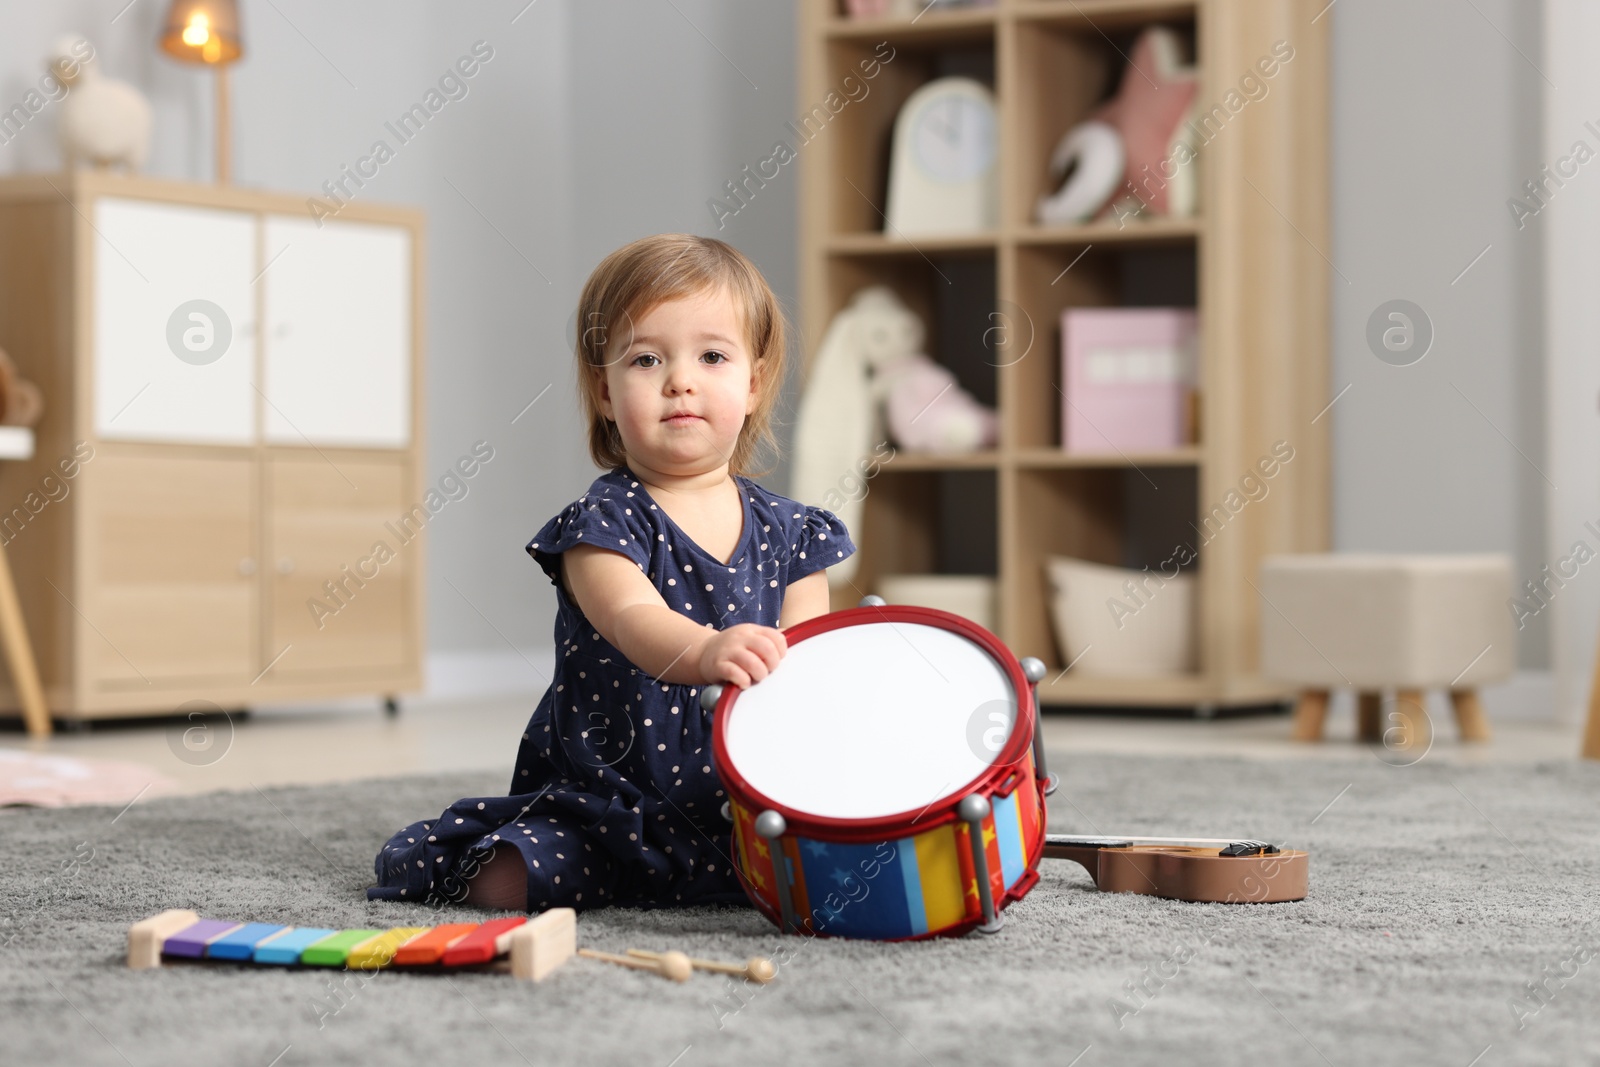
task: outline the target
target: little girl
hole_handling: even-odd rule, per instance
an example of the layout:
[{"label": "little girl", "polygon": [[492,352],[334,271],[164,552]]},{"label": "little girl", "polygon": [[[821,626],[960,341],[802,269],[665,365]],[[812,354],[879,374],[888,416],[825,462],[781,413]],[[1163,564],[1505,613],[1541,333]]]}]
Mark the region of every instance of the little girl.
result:
[{"label": "little girl", "polygon": [[589,426],[589,455],[606,473],[536,533],[526,548],[557,587],[556,673],[523,733],[508,796],[461,799],[437,818],[404,827],[378,852],[369,898],[469,904],[514,910],[747,902],[731,863],[730,827],[720,813],[725,797],[711,754],[711,715],[700,708],[700,688],[712,682],[758,685],[787,652],[783,629],[829,611],[825,568],[855,551],[849,535],[833,513],[769,492],[745,476],[757,446],[772,447],[771,414],[784,378],[786,337],[780,304],[755,266],[731,246],[714,239],[671,233],[642,239],[613,252],[593,271],[580,297],[577,344],[579,390]]}]

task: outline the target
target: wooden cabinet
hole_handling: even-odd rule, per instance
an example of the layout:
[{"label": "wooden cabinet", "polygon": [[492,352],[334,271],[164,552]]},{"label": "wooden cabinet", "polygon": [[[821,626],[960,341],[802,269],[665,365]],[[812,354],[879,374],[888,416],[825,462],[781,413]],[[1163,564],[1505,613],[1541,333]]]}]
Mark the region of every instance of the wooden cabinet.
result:
[{"label": "wooden cabinet", "polygon": [[[1038,695],[1048,704],[1213,707],[1278,701],[1288,694],[1256,669],[1257,619],[1267,610],[1252,584],[1259,559],[1272,552],[1324,551],[1328,540],[1328,378],[1327,37],[1326,0],[1002,0],[991,5],[924,10],[915,17],[848,18],[843,0],[801,0],[798,111],[807,117],[799,152],[800,334],[815,348],[833,318],[865,285],[888,285],[928,326],[928,353],[1001,417],[996,448],[962,456],[900,452],[881,464],[865,494],[856,587],[835,590],[833,608],[850,607],[886,573],[982,573],[997,581],[997,635],[1019,655],[1039,656],[1049,669]],[[1047,166],[1058,141],[1117,87],[1140,31],[1157,23],[1175,31],[1199,72],[1198,208],[1194,215],[1041,226],[1033,216],[1038,199],[1055,191]],[[1172,306],[1196,309],[1202,329],[1199,442],[1159,453],[1083,455],[1061,449],[1060,321],[1069,307]],[[1051,623],[1045,561],[1052,554],[1159,572],[1182,545],[1195,548],[1200,664],[1192,673],[1146,678],[1095,675],[1062,661]],[[899,109],[923,84],[950,74],[975,78],[995,92],[999,121],[997,226],[981,232],[897,234],[885,225],[890,139]],[[1281,440],[1295,455],[1263,492],[1258,469]]]},{"label": "wooden cabinet", "polygon": [[255,562],[258,555],[256,467],[247,456],[157,454],[129,455],[107,450],[83,466],[80,489],[94,501],[94,516],[86,549],[86,582],[81,603],[84,617],[95,624],[79,637],[90,675],[100,690],[109,692],[171,684],[248,685],[258,671],[257,628],[261,600]]},{"label": "wooden cabinet", "polygon": [[414,659],[408,617],[419,565],[416,519],[406,515],[408,471],[399,463],[377,459],[276,455],[267,462],[268,563],[271,604],[269,649],[278,659],[272,673],[286,677],[352,669],[395,670]]},{"label": "wooden cabinet", "polygon": [[[34,461],[0,464],[0,503],[39,499],[2,528],[53,715],[66,718],[168,712],[198,698],[228,708],[260,702],[367,692],[388,695],[421,688],[424,525],[419,380],[421,216],[411,209],[349,204],[336,220],[310,220],[302,197],[83,172],[0,179],[0,344],[47,396]],[[18,706],[6,677],[0,680],[0,711]]]}]

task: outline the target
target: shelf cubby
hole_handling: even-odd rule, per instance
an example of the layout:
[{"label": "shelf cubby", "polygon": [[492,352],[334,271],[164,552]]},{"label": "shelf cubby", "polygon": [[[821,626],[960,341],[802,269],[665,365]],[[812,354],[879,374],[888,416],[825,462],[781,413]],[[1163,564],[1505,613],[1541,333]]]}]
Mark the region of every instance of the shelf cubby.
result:
[{"label": "shelf cubby", "polygon": [[[814,98],[805,97],[795,128],[809,139],[805,147],[827,158],[828,209],[824,232],[831,236],[884,235],[887,204],[887,173],[894,123],[904,102],[921,86],[942,76],[968,76],[994,89],[996,64],[992,20],[966,28],[971,31],[953,36],[917,32],[840,36],[821,45],[822,65],[827,73]],[[831,92],[846,101],[831,118],[824,104]],[[876,69],[874,77],[865,78],[865,70]],[[920,244],[920,235],[910,239]]]},{"label": "shelf cubby", "polygon": [[1062,668],[1050,621],[1049,586],[1043,579],[1047,557],[1062,556],[1138,571],[1148,567],[1159,574],[1164,564],[1186,572],[1196,569],[1200,539],[1193,528],[1198,488],[1197,468],[1191,465],[1021,469],[1015,475],[1016,506],[1034,521],[1014,525],[1008,549],[1022,570],[1040,575],[1040,581],[1011,585],[1005,623],[1051,667],[1052,673]]},{"label": "shelf cubby", "polygon": [[1059,447],[1062,440],[1060,418],[1064,394],[1061,373],[1061,315],[1070,308],[1099,307],[1198,307],[1197,251],[1193,239],[1173,234],[1164,241],[1059,243],[1018,245],[1013,249],[1015,306],[1019,346],[1027,346],[1025,358],[1019,351],[1003,360],[1009,372],[1019,380],[1013,418],[1007,420],[1008,442],[1015,448]]},{"label": "shelf cubby", "polygon": [[1016,95],[1011,156],[1017,164],[1011,171],[1013,186],[1003,205],[1007,222],[1018,227],[1030,224],[1038,198],[1053,191],[1048,164],[1056,145],[1071,128],[1085,120],[1116,91],[1139,31],[1156,22],[1176,31],[1191,60],[1195,54],[1194,5],[1162,5],[1166,16],[1153,19],[1147,10],[1104,11],[1097,17],[1082,13],[1080,4],[1057,11],[1035,12],[1017,21],[1014,33],[1017,69],[1027,74],[1030,90]]},{"label": "shelf cubby", "polygon": [[998,471],[994,468],[936,469],[912,463],[903,464],[899,456],[884,463],[865,496],[861,536],[856,540],[863,560],[854,580],[862,595],[873,590],[879,577],[892,574],[998,574],[997,518],[998,510]]}]

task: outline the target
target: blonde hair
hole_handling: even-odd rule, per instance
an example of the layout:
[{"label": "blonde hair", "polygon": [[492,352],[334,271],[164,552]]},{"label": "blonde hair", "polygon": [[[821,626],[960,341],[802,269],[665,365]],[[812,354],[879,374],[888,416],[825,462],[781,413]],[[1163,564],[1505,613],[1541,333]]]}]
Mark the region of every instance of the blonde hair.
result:
[{"label": "blonde hair", "polygon": [[578,362],[580,399],[589,424],[589,452],[596,465],[608,470],[625,464],[626,454],[616,423],[602,415],[599,398],[609,354],[632,335],[632,325],[662,302],[696,295],[712,287],[725,287],[739,310],[753,360],[752,373],[757,383],[757,404],[746,419],[728,463],[730,474],[766,474],[773,464],[752,470],[752,460],[758,448],[778,453],[771,422],[786,367],[787,329],[779,301],[755,265],[731,245],[717,239],[686,234],[661,234],[636,240],[610,253],[591,273],[580,295],[574,342]]}]

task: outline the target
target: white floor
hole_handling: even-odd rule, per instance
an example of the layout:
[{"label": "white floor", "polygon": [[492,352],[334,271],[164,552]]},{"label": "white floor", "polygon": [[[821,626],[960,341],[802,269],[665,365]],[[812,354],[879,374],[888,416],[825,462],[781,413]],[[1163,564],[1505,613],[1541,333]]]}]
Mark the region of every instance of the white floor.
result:
[{"label": "white floor", "polygon": [[[334,782],[368,777],[478,770],[509,775],[521,732],[537,700],[531,696],[448,702],[413,701],[392,720],[375,704],[260,709],[211,735],[188,733],[189,723],[125,726],[99,724],[84,734],[61,733],[36,743],[19,733],[0,735],[0,747],[142,764],[159,783],[149,794]],[[1366,760],[1395,757],[1354,742],[1354,717],[1337,708],[1329,719],[1328,740],[1316,745],[1289,741],[1290,720],[1285,714],[1200,720],[1119,715],[1045,714],[1047,750],[1053,753],[1208,754],[1274,760],[1328,757]],[[1529,762],[1577,759],[1581,727],[1527,719],[1494,722],[1495,738],[1487,744],[1463,745],[1456,740],[1453,723],[1436,720],[1436,741],[1422,758],[1433,762]]]}]

